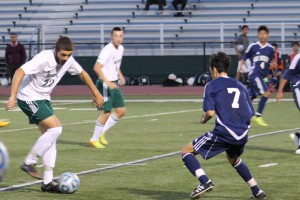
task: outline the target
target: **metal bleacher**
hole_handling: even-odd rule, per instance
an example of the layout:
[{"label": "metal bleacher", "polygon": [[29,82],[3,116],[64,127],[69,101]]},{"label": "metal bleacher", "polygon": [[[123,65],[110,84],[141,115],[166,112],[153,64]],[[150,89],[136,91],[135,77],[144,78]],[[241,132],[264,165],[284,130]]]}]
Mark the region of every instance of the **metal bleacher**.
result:
[{"label": "metal bleacher", "polygon": [[[123,27],[126,35],[125,42],[139,43],[157,43],[162,42],[161,31],[163,28],[163,42],[189,42],[192,47],[193,42],[210,41],[220,42],[221,41],[232,41],[239,32],[240,26],[244,24],[250,25],[250,30],[249,37],[251,41],[255,41],[257,35],[255,30],[258,25],[267,23],[271,33],[271,40],[282,40],[282,31],[281,22],[285,23],[285,41],[296,40],[300,33],[298,23],[300,19],[298,12],[300,8],[300,4],[299,0],[289,0],[285,1],[273,0],[246,0],[242,1],[234,0],[189,0],[186,8],[183,13],[185,17],[173,17],[175,12],[170,4],[171,0],[167,0],[167,5],[162,12],[157,10],[157,5],[151,5],[149,11],[143,11],[145,0],[71,0],[2,0],[0,3],[0,18],[1,22],[0,27],[0,34],[2,38],[2,43],[7,43],[9,40],[9,32],[16,32],[22,42],[37,42],[38,38],[34,33],[38,26],[43,32],[43,41],[47,43],[54,43],[59,36],[70,36],[75,43],[94,43],[104,41],[109,41],[110,31],[113,26],[118,26]],[[223,28],[223,32],[219,33],[221,28]],[[219,37],[221,33],[223,38]]]}]

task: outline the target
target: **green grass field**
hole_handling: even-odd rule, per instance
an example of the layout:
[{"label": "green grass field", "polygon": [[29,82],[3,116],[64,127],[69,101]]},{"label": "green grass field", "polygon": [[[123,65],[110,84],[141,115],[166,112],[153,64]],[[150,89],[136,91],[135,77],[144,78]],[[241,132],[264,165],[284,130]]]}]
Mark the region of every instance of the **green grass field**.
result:
[{"label": "green grass field", "polygon": [[[92,108],[90,103],[53,103],[55,113],[63,125],[63,133],[58,140],[58,151],[55,176],[67,171],[79,173],[98,168],[97,172],[79,175],[81,183],[78,191],[72,195],[41,193],[40,184],[24,187],[10,191],[0,192],[0,199],[10,200],[19,199],[25,200],[56,199],[72,199],[131,200],[180,200],[187,199],[190,193],[198,183],[184,166],[177,152],[188,142],[213,128],[214,124],[214,119],[204,125],[199,123],[199,119],[202,113],[202,103],[198,102],[127,102],[128,115],[107,133],[107,138],[111,144],[105,149],[93,149],[88,146],[88,142],[92,134],[94,122],[100,113],[96,110],[73,110]],[[299,199],[300,179],[298,174],[300,157],[294,153],[295,149],[292,141],[288,136],[291,131],[283,131],[300,127],[299,120],[299,113],[292,100],[279,105],[271,102],[267,105],[264,115],[265,121],[270,124],[267,128],[252,124],[250,136],[279,131],[280,133],[267,135],[250,139],[246,147],[245,152],[242,158],[247,163],[255,178],[268,195],[268,199],[277,200],[294,200]],[[0,138],[7,146],[10,156],[10,166],[8,174],[0,184],[0,188],[27,183],[36,181],[19,169],[26,155],[40,134],[34,125],[28,125],[26,116],[20,111],[5,112],[2,108],[0,117],[10,119],[12,123],[5,127],[0,128]],[[206,173],[215,185],[214,191],[205,195],[204,199],[220,200],[235,199],[240,200],[249,198],[250,192],[247,186],[227,162],[224,153],[207,161],[198,156]],[[271,167],[257,167],[271,163],[278,163]],[[196,99],[201,97],[190,96],[191,99]],[[171,97],[150,97],[166,99]],[[138,99],[151,99],[147,96]],[[135,162],[145,158],[144,162]],[[179,99],[173,95],[172,99]],[[126,162],[134,161],[130,165]],[[152,159],[147,159],[155,156],[159,156]],[[3,109],[4,104],[0,104]]]}]

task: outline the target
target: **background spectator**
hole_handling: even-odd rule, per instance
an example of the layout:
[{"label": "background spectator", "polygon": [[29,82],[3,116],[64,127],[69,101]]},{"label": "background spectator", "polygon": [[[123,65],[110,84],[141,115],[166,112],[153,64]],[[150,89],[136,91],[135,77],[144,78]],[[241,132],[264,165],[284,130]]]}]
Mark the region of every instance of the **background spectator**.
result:
[{"label": "background spectator", "polygon": [[7,44],[5,52],[5,61],[11,81],[12,81],[14,75],[16,70],[24,64],[26,60],[26,53],[24,45],[17,41],[17,34],[15,33],[11,33],[10,37],[11,39],[11,43]]},{"label": "background spectator", "polygon": [[144,10],[147,11],[149,10],[150,5],[154,4],[158,4],[159,10],[161,11],[163,10],[163,6],[166,6],[166,0],[147,0]]},{"label": "background spectator", "polygon": [[[179,10],[178,5],[181,4],[181,9],[180,9],[181,11],[184,10],[187,3],[187,0],[173,0],[172,3],[173,6],[175,10]],[[173,16],[178,17],[183,17],[184,15],[183,16],[182,12],[179,12]]]}]

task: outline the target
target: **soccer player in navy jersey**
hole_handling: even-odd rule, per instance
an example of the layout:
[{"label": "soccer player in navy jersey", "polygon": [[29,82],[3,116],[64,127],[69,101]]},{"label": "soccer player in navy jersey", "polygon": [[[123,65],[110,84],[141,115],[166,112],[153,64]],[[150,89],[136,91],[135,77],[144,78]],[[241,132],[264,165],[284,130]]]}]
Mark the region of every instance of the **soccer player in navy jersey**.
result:
[{"label": "soccer player in navy jersey", "polygon": [[248,132],[250,125],[250,121],[255,112],[247,90],[239,81],[228,77],[228,72],[231,61],[230,57],[223,53],[222,51],[217,54],[212,55],[210,62],[210,70],[212,77],[214,80],[208,83],[205,87],[203,107],[204,113],[200,120],[201,123],[205,123],[215,115],[216,115],[216,120],[214,129],[197,138],[182,148],[181,153],[183,162],[192,174],[197,177],[200,183],[191,194],[189,198],[194,199],[199,198],[202,194],[211,190],[214,186],[212,182],[205,173],[195,155],[199,154],[206,160],[215,156],[225,151],[229,162],[248,185],[251,189],[252,193],[251,197],[258,199],[265,199],[266,195],[258,186],[255,180],[252,176],[246,164],[242,161],[240,157],[244,151],[244,147],[248,140]]},{"label": "soccer player in navy jersey", "polygon": [[[287,82],[290,81],[293,94],[294,100],[298,109],[299,109],[300,112],[300,54],[297,54],[293,59],[290,65],[286,70],[284,73],[280,83],[276,97],[278,102],[282,101],[283,94],[283,90]],[[291,134],[291,137],[294,139],[295,143],[297,149],[295,153],[300,155],[300,130],[298,130],[298,132],[294,134]]]},{"label": "soccer player in navy jersey", "polygon": [[252,120],[262,126],[269,126],[264,121],[261,116],[265,107],[267,101],[270,95],[270,92],[267,85],[264,80],[268,75],[272,73],[269,66],[273,67],[274,51],[272,45],[267,42],[269,37],[269,29],[263,25],[258,28],[258,35],[259,41],[254,43],[250,44],[242,58],[241,67],[242,67],[246,60],[249,59],[251,60],[252,66],[251,70],[249,74],[249,80],[248,91],[250,96],[253,101],[258,95],[262,95],[257,108],[256,115]]}]

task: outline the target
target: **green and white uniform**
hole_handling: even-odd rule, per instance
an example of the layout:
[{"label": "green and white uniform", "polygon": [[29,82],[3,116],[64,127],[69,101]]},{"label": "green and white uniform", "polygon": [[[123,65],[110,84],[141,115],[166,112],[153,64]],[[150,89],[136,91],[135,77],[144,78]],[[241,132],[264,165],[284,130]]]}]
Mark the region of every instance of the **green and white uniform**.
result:
[{"label": "green and white uniform", "polygon": [[51,99],[50,95],[55,86],[56,86],[66,72],[70,73],[72,75],[76,75],[80,74],[83,70],[81,66],[75,61],[74,57],[71,56],[64,65],[61,65],[56,62],[53,50],[44,50],[35,56],[29,61],[23,65],[21,67],[25,74],[25,75],[19,89],[17,96],[19,106],[25,114],[29,117],[30,123],[35,123],[37,124],[41,121],[53,115],[53,112],[50,101]]},{"label": "green and white uniform", "polygon": [[[117,47],[119,48],[115,48],[111,41],[110,43],[105,46],[100,53],[98,57],[97,62],[98,62],[104,66],[101,69],[104,75],[107,79],[109,81],[117,83],[118,79],[118,72],[120,68],[122,60],[124,49],[125,48],[121,45]],[[97,79],[96,86],[102,95],[104,99],[104,103],[100,110],[111,111],[113,107],[114,108],[125,107],[124,98],[120,89],[118,88],[112,90],[108,88],[107,84],[105,84],[101,79]]]}]

